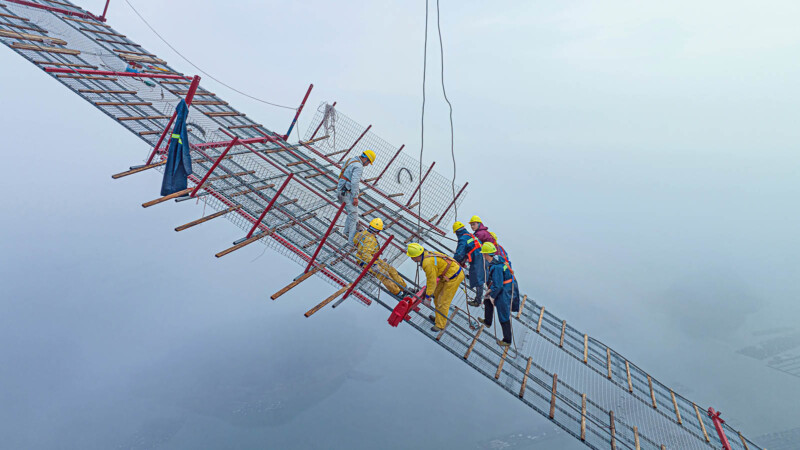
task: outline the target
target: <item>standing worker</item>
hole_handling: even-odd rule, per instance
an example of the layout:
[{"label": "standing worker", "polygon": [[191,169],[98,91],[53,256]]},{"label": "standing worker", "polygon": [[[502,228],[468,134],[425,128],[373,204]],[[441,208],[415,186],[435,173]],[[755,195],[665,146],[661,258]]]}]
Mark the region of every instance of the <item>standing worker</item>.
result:
[{"label": "standing worker", "polygon": [[346,219],[343,232],[347,238],[348,243],[353,242],[355,236],[358,219],[358,208],[360,188],[360,180],[364,166],[371,164],[375,161],[376,155],[374,151],[370,150],[366,150],[359,156],[351,158],[346,161],[339,176],[336,192],[338,201],[345,203],[345,207]]},{"label": "standing worker", "polygon": [[463,223],[458,221],[453,224],[453,230],[457,236],[458,241],[454,257],[463,267],[465,263],[469,263],[468,270],[469,287],[475,289],[476,295],[473,300],[468,300],[468,305],[476,307],[480,306],[483,296],[483,288],[486,281],[486,272],[484,258],[478,253],[481,247],[481,243],[473,234],[469,233]]},{"label": "standing worker", "polygon": [[496,243],[494,239],[491,235],[488,229],[482,222],[481,217],[474,215],[470,220],[470,225],[472,229],[474,234],[483,244],[488,242],[494,244]]},{"label": "standing worker", "polygon": [[498,254],[501,258],[508,266],[511,273],[513,282],[512,285],[512,298],[511,311],[515,313],[519,311],[520,303],[520,294],[517,280],[516,279],[514,271],[507,253],[503,247],[499,243],[497,236],[494,232],[489,232],[495,240],[495,245]]},{"label": "standing worker", "polygon": [[443,330],[447,324],[450,305],[460,285],[464,279],[463,271],[460,265],[452,258],[436,251],[426,251],[419,243],[410,243],[407,249],[407,255],[414,261],[421,264],[426,277],[426,285],[425,298],[429,300],[432,296],[436,312],[434,316],[429,316],[436,323],[430,330],[435,332]]},{"label": "standing worker", "polygon": [[489,270],[487,283],[489,290],[485,303],[485,316],[483,320],[479,319],[485,326],[490,327],[493,319],[494,308],[496,308],[500,325],[502,329],[503,339],[497,341],[498,345],[507,347],[512,343],[511,320],[510,314],[511,298],[511,287],[513,282],[509,267],[502,260],[497,254],[497,250],[494,244],[487,242],[482,245],[481,252],[488,265]]},{"label": "standing worker", "polygon": [[[356,256],[359,261],[359,265],[363,267],[371,261],[375,253],[380,249],[377,240],[377,235],[382,231],[384,226],[383,222],[380,218],[376,218],[371,221],[367,230],[363,230],[357,233],[353,242],[356,248]],[[377,279],[381,281],[389,292],[396,296],[406,288],[406,283],[396,270],[383,259],[377,259],[370,270]]]}]

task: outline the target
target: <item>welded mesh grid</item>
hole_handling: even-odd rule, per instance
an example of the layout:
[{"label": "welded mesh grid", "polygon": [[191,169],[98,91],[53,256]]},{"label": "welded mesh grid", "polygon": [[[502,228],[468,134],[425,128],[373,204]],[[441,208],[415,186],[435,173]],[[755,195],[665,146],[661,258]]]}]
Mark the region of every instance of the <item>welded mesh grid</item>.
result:
[{"label": "welded mesh grid", "polygon": [[[425,177],[431,163],[423,163],[422,174],[426,179],[419,190],[420,170],[419,161],[410,155],[406,148],[392,161],[393,157],[397,154],[398,148],[388,143],[370,130],[363,134],[368,129],[337,110],[335,114],[335,130],[328,130],[330,137],[315,145],[324,153],[329,154],[349,149],[358,140],[357,144],[349,152],[331,155],[336,161],[359,155],[365,150],[372,149],[378,154],[375,163],[365,169],[363,179],[377,178],[391,162],[389,169],[373,184],[386,194],[403,194],[394,198],[400,203],[409,206],[421,201],[420,205],[410,208],[416,213],[421,206],[422,219],[437,223],[444,224],[445,228],[454,221],[455,215],[453,206],[445,215],[445,210],[453,200],[451,180],[436,171],[436,167]],[[304,139],[309,140],[314,136],[318,138],[326,134],[324,126],[320,127],[329,105],[323,102],[317,109],[304,134]],[[464,199],[466,193],[461,193],[457,205]],[[463,187],[457,183],[456,194]]]}]

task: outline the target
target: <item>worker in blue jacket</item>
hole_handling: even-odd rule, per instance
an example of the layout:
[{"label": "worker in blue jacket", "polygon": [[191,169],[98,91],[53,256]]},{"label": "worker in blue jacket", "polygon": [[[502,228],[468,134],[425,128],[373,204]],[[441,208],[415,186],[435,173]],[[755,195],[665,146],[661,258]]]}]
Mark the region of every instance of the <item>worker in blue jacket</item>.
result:
[{"label": "worker in blue jacket", "polygon": [[498,254],[495,245],[487,242],[482,245],[481,253],[488,266],[488,274],[487,279],[488,291],[484,301],[485,311],[485,317],[479,320],[487,327],[491,326],[495,307],[502,330],[503,339],[496,342],[501,346],[508,347],[512,342],[511,319],[510,315],[512,278],[510,269]]},{"label": "worker in blue jacket", "polygon": [[512,300],[511,311],[515,313],[519,311],[520,305],[520,293],[518,283],[509,257],[506,251],[499,243],[497,236],[494,232],[489,232],[495,240],[495,244],[498,254],[509,267],[512,277]]},{"label": "worker in blue jacket", "polygon": [[469,287],[475,289],[476,295],[474,299],[468,301],[468,305],[476,307],[480,306],[483,296],[484,285],[486,282],[486,275],[484,258],[479,253],[482,244],[473,234],[469,233],[463,223],[456,221],[453,226],[453,230],[457,236],[458,241],[454,257],[457,262],[463,266],[469,262],[469,269],[468,273]]}]

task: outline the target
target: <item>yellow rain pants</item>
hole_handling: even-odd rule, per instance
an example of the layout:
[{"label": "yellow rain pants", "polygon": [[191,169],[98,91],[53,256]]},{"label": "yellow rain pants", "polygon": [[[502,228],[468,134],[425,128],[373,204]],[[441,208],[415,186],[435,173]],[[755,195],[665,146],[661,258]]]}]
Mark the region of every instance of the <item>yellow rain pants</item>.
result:
[{"label": "yellow rain pants", "polygon": [[[376,278],[382,282],[388,291],[396,296],[402,289],[406,288],[406,283],[396,270],[384,260],[378,259],[369,270]],[[361,263],[366,264],[370,262],[375,253],[380,249],[375,235],[366,230],[357,233],[354,238],[354,244],[356,247],[356,256]]]},{"label": "yellow rain pants", "polygon": [[434,305],[437,312],[435,319],[435,324],[437,328],[443,329],[446,325],[451,303],[460,285],[464,279],[464,273],[460,265],[450,257],[435,251],[425,251],[423,257],[422,264],[422,268],[426,276],[426,295],[434,296]]}]

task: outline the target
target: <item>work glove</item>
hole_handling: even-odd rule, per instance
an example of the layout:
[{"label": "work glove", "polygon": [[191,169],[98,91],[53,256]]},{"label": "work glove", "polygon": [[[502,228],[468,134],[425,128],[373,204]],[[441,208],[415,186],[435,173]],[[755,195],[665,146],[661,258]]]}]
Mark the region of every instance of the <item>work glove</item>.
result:
[{"label": "work glove", "polygon": [[432,307],[431,302],[433,299],[433,297],[428,295],[427,294],[423,300],[423,304],[424,304],[428,307]]}]

